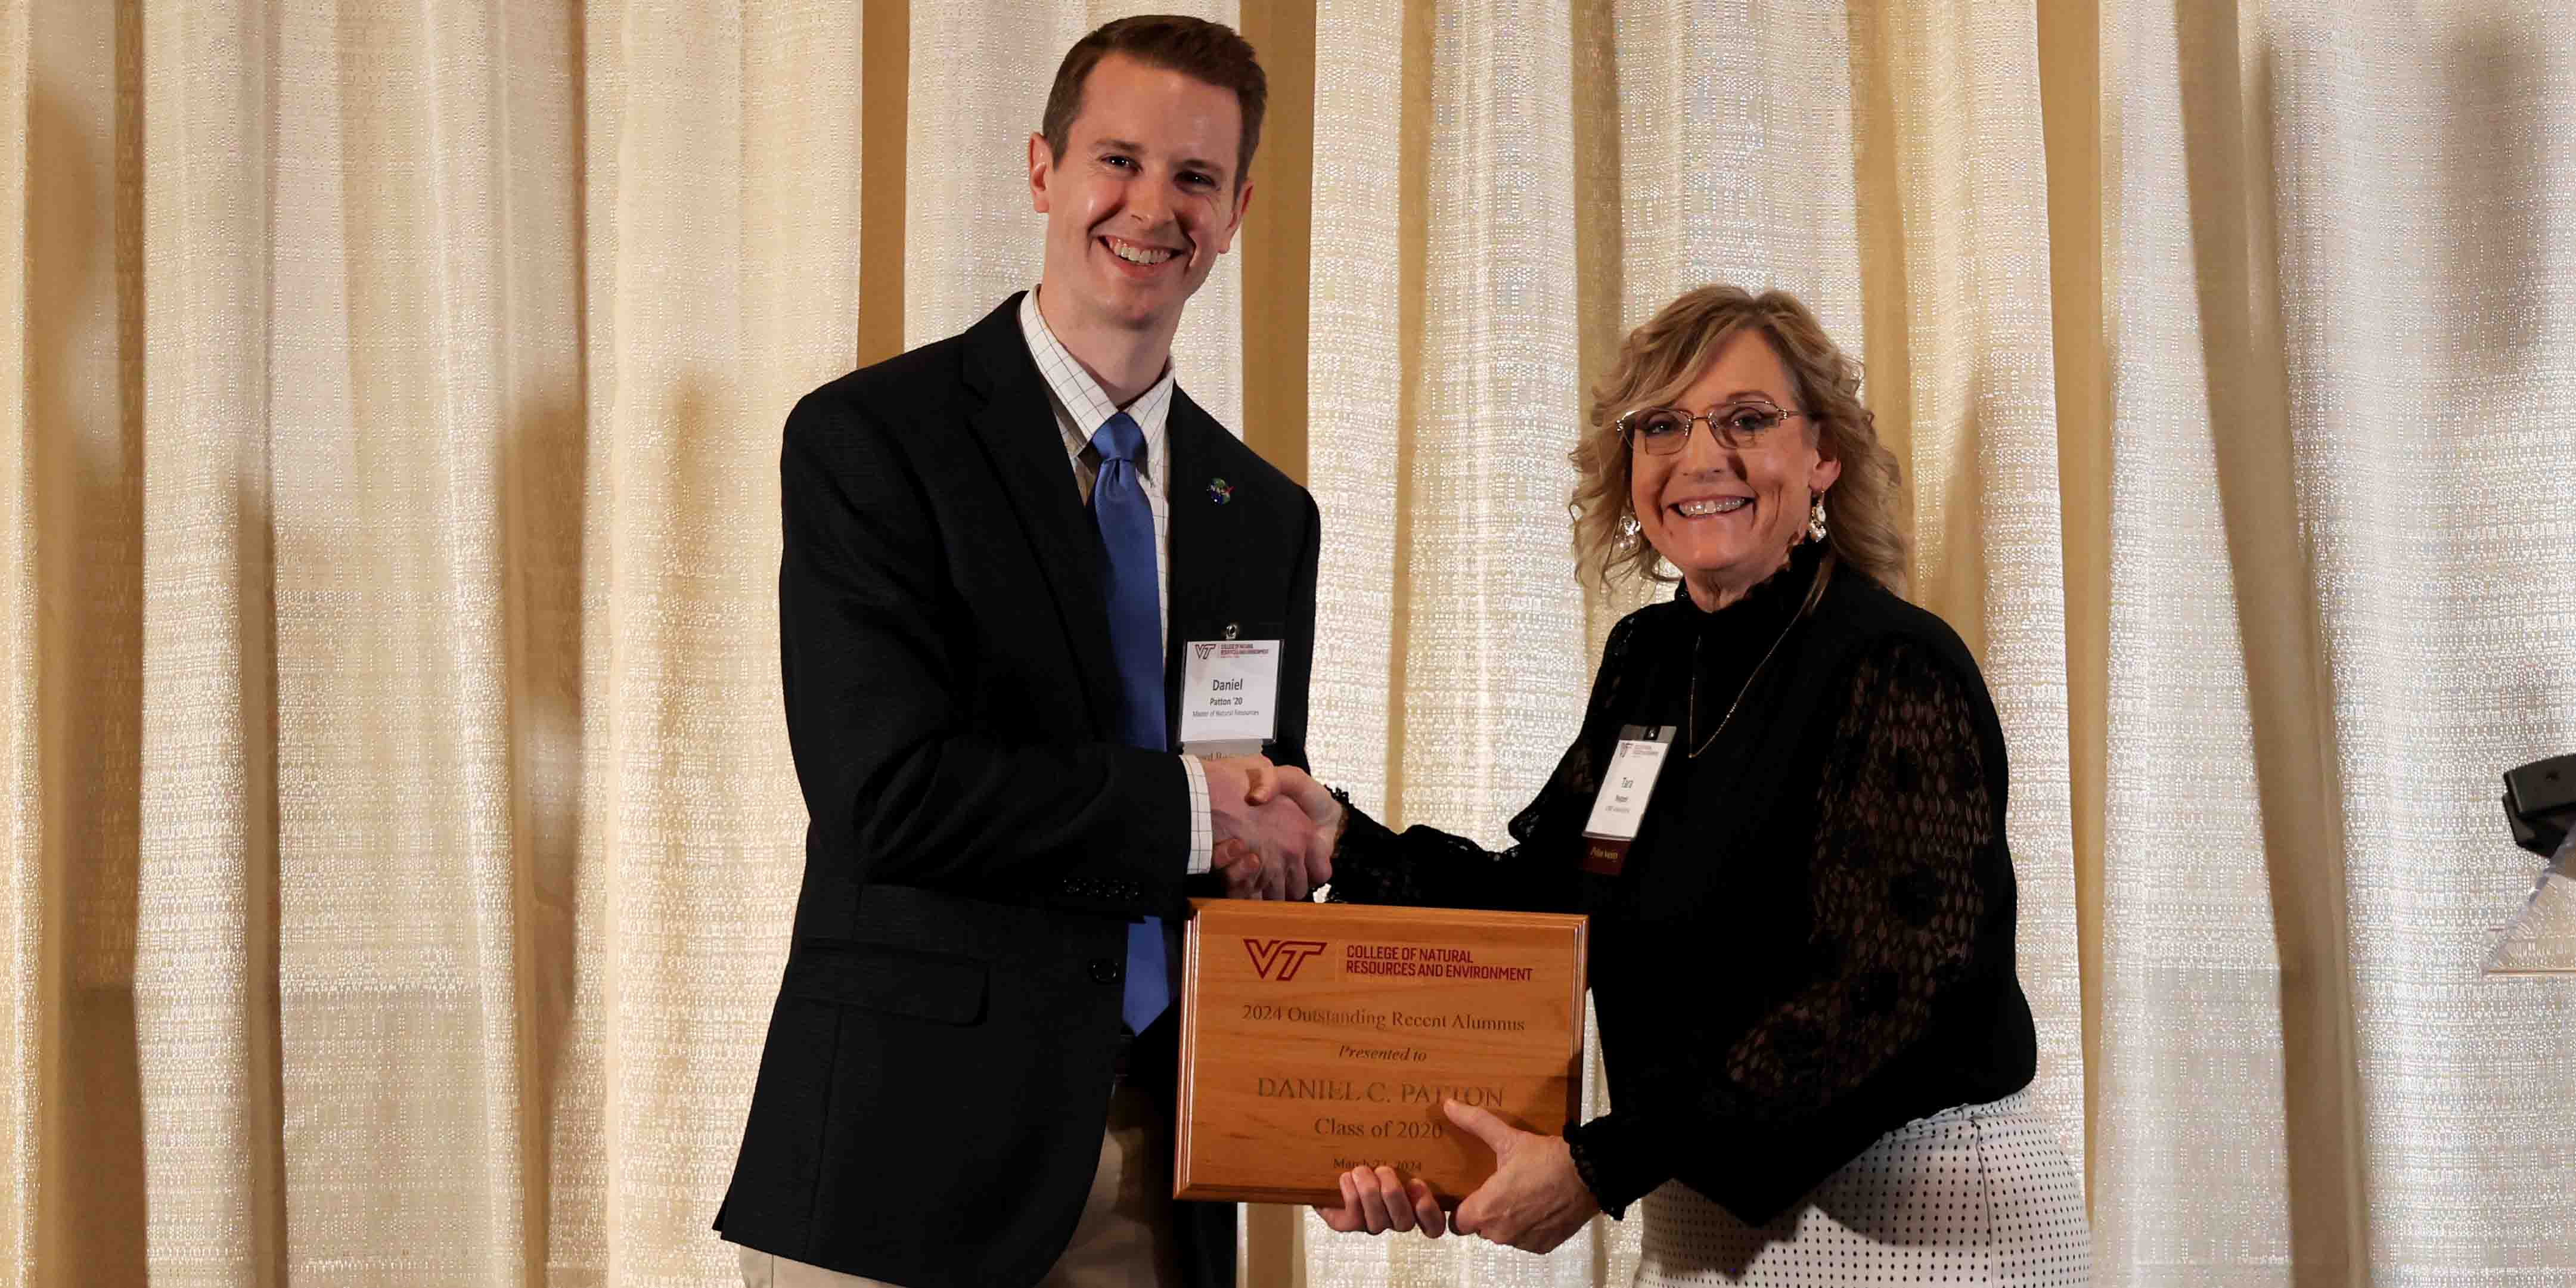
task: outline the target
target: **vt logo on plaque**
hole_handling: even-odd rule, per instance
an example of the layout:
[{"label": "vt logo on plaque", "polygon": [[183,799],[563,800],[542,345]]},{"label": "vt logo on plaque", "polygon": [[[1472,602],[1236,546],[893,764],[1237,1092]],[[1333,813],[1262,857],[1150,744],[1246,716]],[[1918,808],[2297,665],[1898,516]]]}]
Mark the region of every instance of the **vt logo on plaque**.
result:
[{"label": "vt logo on plaque", "polygon": [[1284,982],[1293,980],[1306,960],[1322,952],[1327,945],[1320,941],[1297,941],[1270,939],[1257,940],[1245,937],[1243,943],[1261,978]]}]

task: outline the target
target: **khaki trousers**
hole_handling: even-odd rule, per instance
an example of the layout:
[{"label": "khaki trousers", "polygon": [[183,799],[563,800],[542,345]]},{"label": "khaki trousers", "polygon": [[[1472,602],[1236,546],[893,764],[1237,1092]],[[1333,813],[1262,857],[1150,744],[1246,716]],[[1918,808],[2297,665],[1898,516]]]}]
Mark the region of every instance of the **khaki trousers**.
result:
[{"label": "khaki trousers", "polygon": [[[1040,1282],[1043,1288],[1124,1288],[1127,1284],[1176,1288],[1179,1282],[1171,1216],[1172,1132],[1142,1092],[1123,1085],[1112,1094],[1095,1179],[1067,1249]],[[739,1248],[745,1288],[903,1288],[883,1281],[833,1271],[747,1248]]]}]

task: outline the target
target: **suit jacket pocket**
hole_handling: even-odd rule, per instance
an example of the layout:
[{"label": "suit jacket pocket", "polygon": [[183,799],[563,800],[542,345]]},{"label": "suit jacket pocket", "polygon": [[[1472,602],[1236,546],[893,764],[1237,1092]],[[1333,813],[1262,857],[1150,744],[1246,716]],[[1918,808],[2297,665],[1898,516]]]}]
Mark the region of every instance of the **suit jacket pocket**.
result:
[{"label": "suit jacket pocket", "polygon": [[989,970],[984,962],[966,956],[925,952],[891,945],[844,941],[804,940],[793,946],[781,990],[787,996],[886,1012],[939,1023],[965,1026],[983,1018]]}]

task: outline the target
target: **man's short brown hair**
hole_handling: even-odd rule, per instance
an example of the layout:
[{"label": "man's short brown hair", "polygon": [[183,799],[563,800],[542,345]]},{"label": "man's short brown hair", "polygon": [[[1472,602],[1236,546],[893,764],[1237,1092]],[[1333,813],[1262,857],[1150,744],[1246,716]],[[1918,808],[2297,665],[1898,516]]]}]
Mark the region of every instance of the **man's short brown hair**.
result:
[{"label": "man's short brown hair", "polygon": [[1150,66],[1178,72],[1237,95],[1241,118],[1238,165],[1232,184],[1239,191],[1256,149],[1266,104],[1266,79],[1251,45],[1230,27],[1186,15],[1137,15],[1108,22],[1073,45],[1060,66],[1047,100],[1041,130],[1052,157],[1061,162],[1069,143],[1069,129],[1080,112],[1085,81],[1099,61],[1110,54],[1126,55]]}]

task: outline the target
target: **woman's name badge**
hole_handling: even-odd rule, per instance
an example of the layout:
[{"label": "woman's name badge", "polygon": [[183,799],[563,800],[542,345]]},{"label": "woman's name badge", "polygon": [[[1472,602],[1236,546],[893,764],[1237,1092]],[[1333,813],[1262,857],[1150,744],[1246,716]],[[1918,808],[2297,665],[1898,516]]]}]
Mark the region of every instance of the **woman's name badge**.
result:
[{"label": "woman's name badge", "polygon": [[1248,746],[1254,752],[1275,735],[1281,640],[1225,640],[1188,642],[1183,645],[1184,676],[1180,699],[1179,740],[1187,750]]},{"label": "woman's name badge", "polygon": [[1623,870],[1626,854],[1637,835],[1652,792],[1677,731],[1675,726],[1629,726],[1623,726],[1611,760],[1602,776],[1602,785],[1582,835],[1585,847],[1582,868],[1601,875],[1616,876]]}]

